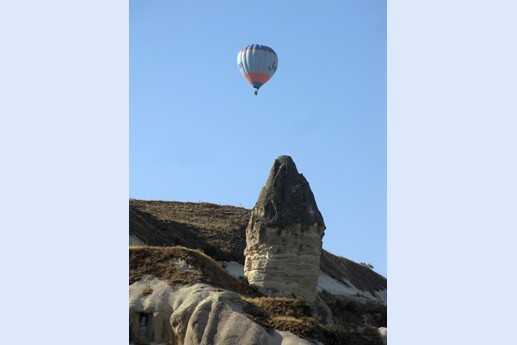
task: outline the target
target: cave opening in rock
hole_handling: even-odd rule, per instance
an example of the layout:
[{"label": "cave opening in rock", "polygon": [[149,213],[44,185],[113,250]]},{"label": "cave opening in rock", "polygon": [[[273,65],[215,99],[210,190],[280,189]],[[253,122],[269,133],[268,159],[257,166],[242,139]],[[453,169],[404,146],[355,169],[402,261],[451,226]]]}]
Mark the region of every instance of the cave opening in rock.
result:
[{"label": "cave opening in rock", "polygon": [[150,344],[153,339],[153,323],[152,325],[153,314],[149,313],[139,312],[141,313],[134,313],[132,317],[133,321],[131,326],[130,324],[130,342],[136,344]]}]

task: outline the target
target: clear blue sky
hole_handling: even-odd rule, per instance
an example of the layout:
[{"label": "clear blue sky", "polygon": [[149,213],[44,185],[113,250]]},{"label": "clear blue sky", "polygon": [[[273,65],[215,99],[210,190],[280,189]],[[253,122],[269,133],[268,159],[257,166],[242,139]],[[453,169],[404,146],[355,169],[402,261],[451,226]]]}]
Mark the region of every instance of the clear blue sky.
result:
[{"label": "clear blue sky", "polygon": [[[371,263],[379,273],[387,277],[386,244],[386,0],[300,1],[212,1],[130,0],[130,197],[152,200],[201,201],[252,208],[275,160],[280,155],[290,155],[309,182],[327,227],[323,241],[325,250],[355,261]],[[261,88],[257,97],[237,68],[236,55],[241,48],[254,43],[270,46],[278,55],[278,70],[271,80]]]}]

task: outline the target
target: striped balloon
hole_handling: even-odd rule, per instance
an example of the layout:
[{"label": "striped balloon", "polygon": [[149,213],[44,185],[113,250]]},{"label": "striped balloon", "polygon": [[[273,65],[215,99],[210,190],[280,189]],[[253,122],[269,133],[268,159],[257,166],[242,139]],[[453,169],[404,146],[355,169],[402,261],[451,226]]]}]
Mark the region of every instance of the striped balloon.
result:
[{"label": "striped balloon", "polygon": [[264,45],[257,44],[253,44],[245,47],[238,53],[237,62],[239,69],[245,78],[256,90],[254,95],[257,95],[259,88],[263,85],[273,76],[277,69],[278,63],[278,58],[273,49]]}]

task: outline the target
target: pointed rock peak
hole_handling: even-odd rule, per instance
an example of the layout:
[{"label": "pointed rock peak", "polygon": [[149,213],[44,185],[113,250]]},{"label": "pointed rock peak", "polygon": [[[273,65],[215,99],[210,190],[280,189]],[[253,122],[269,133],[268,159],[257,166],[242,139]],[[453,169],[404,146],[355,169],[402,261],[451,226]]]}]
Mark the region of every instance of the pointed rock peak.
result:
[{"label": "pointed rock peak", "polygon": [[276,159],[270,172],[269,181],[275,175],[279,173],[280,169],[284,169],[284,174],[287,174],[293,176],[299,175],[298,171],[295,164],[293,160],[290,156],[285,155],[281,156],[280,156]]},{"label": "pointed rock peak", "polygon": [[303,175],[299,173],[293,160],[290,156],[283,155],[277,158],[274,163],[265,186],[262,189],[255,207],[261,221],[270,226],[285,226],[297,223],[302,225],[313,225],[316,223],[324,225],[323,219],[319,210],[318,210],[314,196],[307,181]]},{"label": "pointed rock peak", "polygon": [[281,155],[283,156],[280,156],[276,159],[274,164],[275,166],[279,165],[285,165],[291,167],[293,167],[296,171],[296,166],[293,160],[290,156],[286,155]]}]

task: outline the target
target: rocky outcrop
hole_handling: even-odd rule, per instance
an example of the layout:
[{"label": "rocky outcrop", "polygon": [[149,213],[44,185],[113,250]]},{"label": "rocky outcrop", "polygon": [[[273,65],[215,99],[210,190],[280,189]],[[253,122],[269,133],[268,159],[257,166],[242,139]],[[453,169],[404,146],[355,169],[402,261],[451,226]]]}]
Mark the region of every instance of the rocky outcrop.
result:
[{"label": "rocky outcrop", "polygon": [[317,207],[314,196],[307,181],[302,174],[298,173],[295,163],[290,156],[281,156],[275,160],[266,184],[261,191],[257,202],[252,211],[249,223],[246,232],[246,241],[244,273],[250,284],[261,287],[264,292],[278,291],[292,293],[303,298],[309,302],[314,302],[316,297],[316,289],[318,281],[322,241],[325,228],[323,218]]},{"label": "rocky outcrop", "polygon": [[[240,273],[236,276],[242,276],[245,259],[244,252],[246,245],[246,230],[252,210],[239,207],[200,203],[168,201],[154,201],[129,199],[129,213],[130,235],[135,237],[146,245],[159,246],[172,246],[180,244],[188,248],[201,250],[219,261],[234,262],[239,264]],[[320,259],[320,282],[325,283],[321,287],[332,293],[348,295],[365,295],[372,294],[376,300],[386,304],[387,286],[387,279],[368,268],[346,258],[334,255],[322,249],[322,255]],[[323,282],[321,273],[324,277]]]},{"label": "rocky outcrop", "polygon": [[236,293],[215,288],[206,284],[197,284],[190,286],[173,288],[167,283],[155,277],[148,276],[130,285],[130,343],[137,344],[200,345],[216,344],[221,345],[239,345],[243,344],[252,345],[312,345],[321,343],[307,341],[287,332],[267,330],[246,316],[243,310],[245,303]]}]

